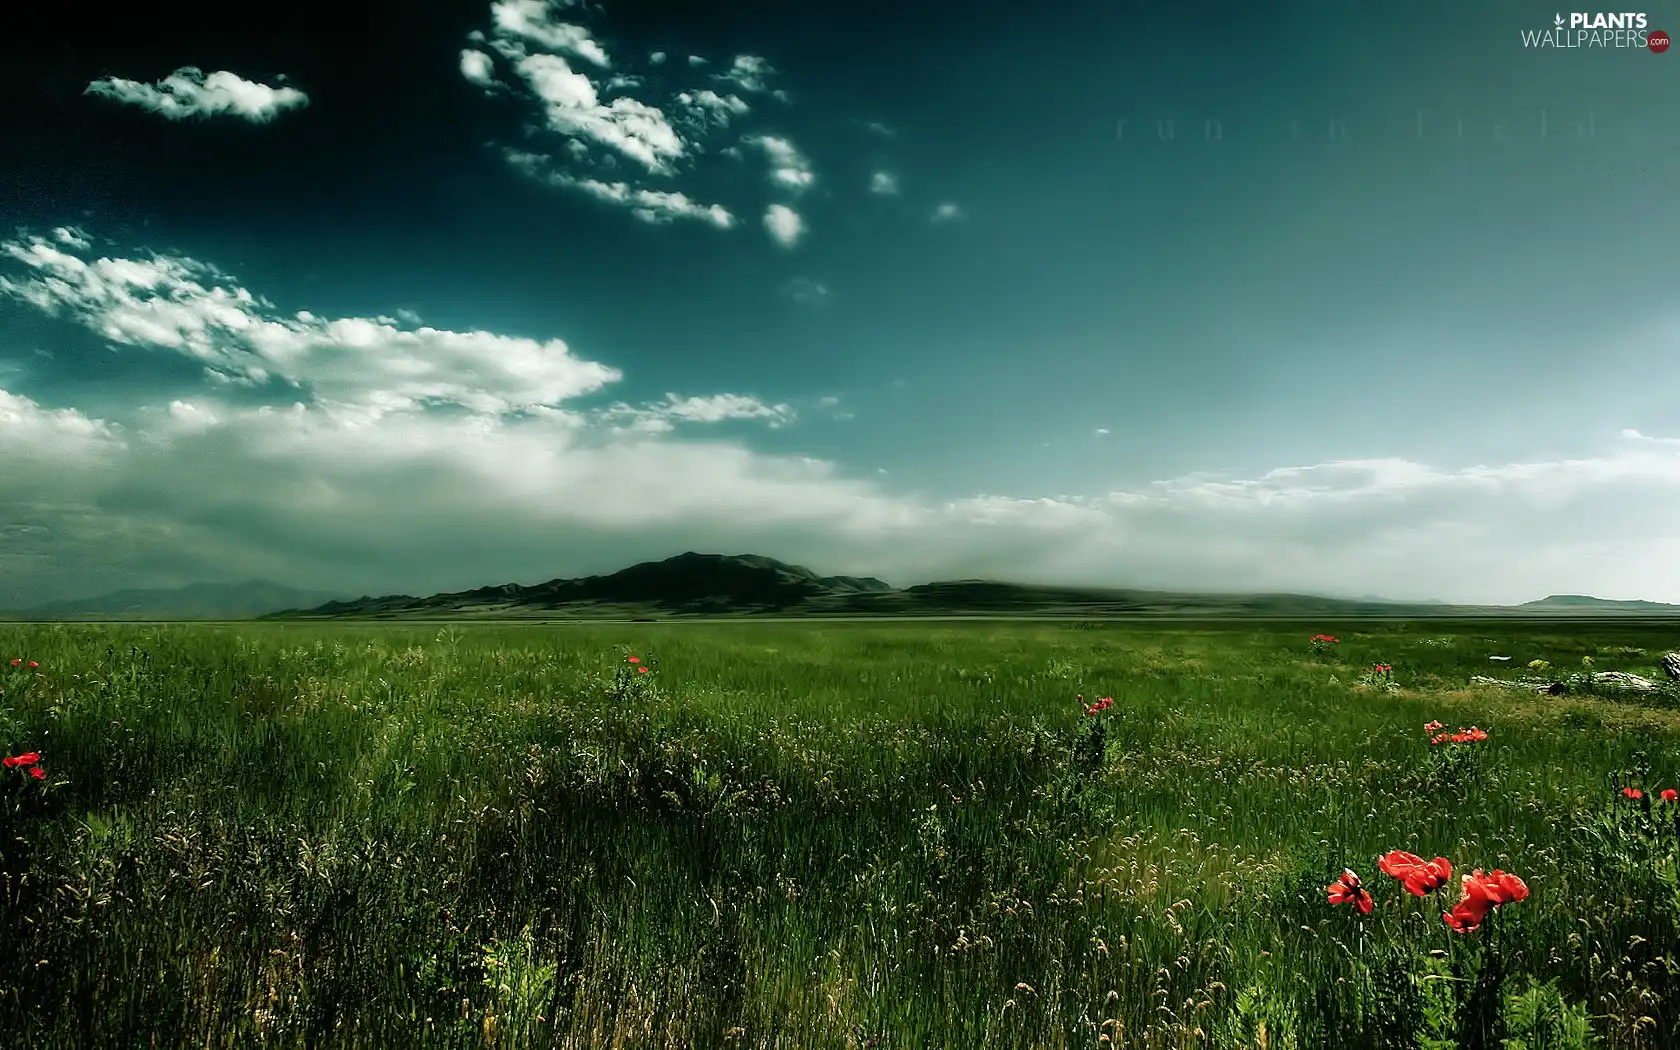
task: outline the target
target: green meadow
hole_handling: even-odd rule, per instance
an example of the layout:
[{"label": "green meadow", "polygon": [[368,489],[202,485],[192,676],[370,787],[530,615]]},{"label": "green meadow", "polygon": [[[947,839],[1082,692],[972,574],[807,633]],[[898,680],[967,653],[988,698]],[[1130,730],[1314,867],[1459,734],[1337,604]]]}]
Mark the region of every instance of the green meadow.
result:
[{"label": "green meadow", "polygon": [[[1680,783],[1680,702],[1673,694],[1560,696],[1468,685],[1469,677],[1624,670],[1658,678],[1657,658],[1680,645],[1680,625],[1499,623],[1099,624],[965,623],[86,625],[0,625],[0,751],[41,758],[0,774],[0,1043],[21,1047],[1067,1047],[1543,1050],[1680,1047],[1680,891],[1676,882],[1677,805],[1658,793]],[[1472,868],[1514,872],[1532,891],[1463,934],[1441,921]],[[1376,867],[1392,850],[1451,860],[1450,884],[1420,898]],[[1375,902],[1370,914],[1327,901],[1327,885],[1351,867]],[[1430,744],[1430,722],[1487,730],[1486,741]],[[1115,703],[1089,716],[1075,697]]]}]

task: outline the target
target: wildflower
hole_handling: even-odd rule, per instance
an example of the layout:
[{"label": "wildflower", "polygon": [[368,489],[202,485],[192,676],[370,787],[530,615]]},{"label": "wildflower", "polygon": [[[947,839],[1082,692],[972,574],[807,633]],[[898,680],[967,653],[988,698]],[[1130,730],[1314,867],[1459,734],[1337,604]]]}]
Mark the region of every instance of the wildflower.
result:
[{"label": "wildflower", "polygon": [[1402,881],[1406,890],[1416,896],[1423,896],[1444,886],[1451,879],[1452,869],[1450,862],[1442,856],[1428,862],[1416,855],[1402,851],[1394,851],[1379,859],[1379,868],[1382,872]]},{"label": "wildflower", "polygon": [[30,752],[17,756],[0,759],[0,764],[8,768],[17,768],[34,766],[39,762],[41,755],[37,752]]},{"label": "wildflower", "polygon": [[21,658],[15,658],[10,661],[10,666],[15,667],[20,666],[22,662]]},{"label": "wildflower", "polygon": [[36,779],[45,779],[46,775],[44,769],[39,766],[35,766],[28,769],[29,774]]},{"label": "wildflower", "polygon": [[1622,794],[1629,799],[1634,800],[1639,800],[1644,798],[1644,792],[1640,789],[1636,787],[1623,787]]},{"label": "wildflower", "polygon": [[1482,869],[1475,869],[1473,873],[1462,876],[1463,896],[1458,904],[1449,912],[1443,912],[1443,921],[1456,932],[1467,933],[1479,927],[1492,910],[1505,904],[1524,900],[1529,894],[1528,887],[1520,878],[1497,869],[1486,875]]},{"label": "wildflower", "polygon": [[1369,893],[1362,887],[1360,878],[1350,869],[1344,869],[1343,873],[1327,889],[1328,904],[1337,905],[1350,902],[1363,914],[1370,914],[1375,906]]},{"label": "wildflower", "polygon": [[1112,697],[1104,697],[1099,699],[1092,704],[1084,706],[1085,713],[1089,716],[1093,716],[1106,710],[1113,705],[1113,701]]},{"label": "wildflower", "polygon": [[1339,639],[1330,635],[1322,633],[1314,636],[1311,640],[1313,643],[1330,644],[1339,644]]},{"label": "wildflower", "polygon": [[1467,739],[1474,742],[1485,741],[1488,737],[1488,733],[1480,728],[1473,726],[1465,732]]},{"label": "wildflower", "polygon": [[1443,724],[1437,720],[1433,720],[1423,726],[1425,733],[1435,733],[1443,728]]},{"label": "wildflower", "polygon": [[1393,671],[1392,665],[1382,664],[1376,664],[1373,668],[1374,673],[1385,674]]},{"label": "wildflower", "polygon": [[628,656],[628,662],[632,664],[638,664],[641,662],[639,657],[633,656]]},{"label": "wildflower", "polygon": [[1659,797],[1663,802],[1673,802],[1680,801],[1680,790],[1671,788],[1661,790]]},{"label": "wildflower", "polygon": [[37,661],[28,661],[27,667],[31,669],[38,669],[39,665]]},{"label": "wildflower", "polygon": [[638,673],[644,674],[648,673],[650,669],[645,665],[643,666],[638,666],[637,669]]}]

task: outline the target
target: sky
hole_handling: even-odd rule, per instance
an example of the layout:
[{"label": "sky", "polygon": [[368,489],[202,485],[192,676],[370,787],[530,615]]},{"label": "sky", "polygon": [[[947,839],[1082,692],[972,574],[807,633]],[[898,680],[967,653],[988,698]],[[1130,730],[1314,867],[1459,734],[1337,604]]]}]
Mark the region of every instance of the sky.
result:
[{"label": "sky", "polygon": [[0,609],[140,587],[260,578],[347,594],[421,593],[606,572],[685,551],[752,553],[903,585],[948,578],[1514,603],[1563,592],[1680,602],[1680,267],[1673,216],[1680,156],[1680,56],[1643,45],[1677,15],[1653,9],[1637,33],[1536,37],[1576,13],[1503,0],[1492,4],[1070,5],[475,0],[280,5],[253,27],[224,4],[188,2],[92,18],[70,9],[0,47]]}]

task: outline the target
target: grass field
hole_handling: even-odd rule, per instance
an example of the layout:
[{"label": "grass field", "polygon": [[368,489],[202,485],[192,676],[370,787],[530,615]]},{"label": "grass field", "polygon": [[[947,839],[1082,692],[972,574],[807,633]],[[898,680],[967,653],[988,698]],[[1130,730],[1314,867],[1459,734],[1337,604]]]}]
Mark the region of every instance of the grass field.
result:
[{"label": "grass field", "polygon": [[[1680,782],[1680,712],[1671,698],[1552,697],[1464,684],[1542,658],[1551,671],[1628,670],[1653,675],[1659,653],[1680,646],[1680,625],[1417,624],[1103,625],[943,624],[37,626],[0,624],[1,732],[4,754],[40,753],[38,765],[0,770],[0,1042],[21,1047],[779,1047],[1540,1048],[1680,1046],[1680,890],[1676,883],[1677,805],[1657,793]],[[1532,891],[1464,934],[1441,921],[1474,867],[1517,873]],[[1448,885],[1418,898],[1376,867],[1394,849],[1451,860]],[[1370,915],[1327,901],[1327,886],[1350,866],[1375,900]],[[1429,722],[1487,730],[1485,742],[1430,744]],[[1341,638],[1317,654],[1308,640],[1322,630]],[[1075,696],[1115,703],[1088,716]]]}]

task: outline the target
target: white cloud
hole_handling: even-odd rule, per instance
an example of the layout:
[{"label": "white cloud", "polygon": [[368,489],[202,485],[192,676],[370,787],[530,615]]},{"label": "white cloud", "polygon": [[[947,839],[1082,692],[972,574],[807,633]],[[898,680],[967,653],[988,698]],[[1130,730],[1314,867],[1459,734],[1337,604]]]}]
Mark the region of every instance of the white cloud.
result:
[{"label": "white cloud", "polygon": [[267,123],[282,111],[308,105],[308,95],[292,87],[277,88],[246,80],[230,72],[219,71],[206,75],[196,67],[182,67],[155,85],[114,77],[98,79],[89,84],[85,93],[136,106],[173,120],[196,116],[230,115],[255,123]]},{"label": "white cloud", "polygon": [[763,57],[745,54],[735,56],[728,70],[714,75],[714,79],[734,85],[740,90],[750,93],[761,93],[769,90],[765,79],[776,72]]},{"label": "white cloud", "polygon": [[863,127],[869,131],[884,138],[896,138],[897,134],[896,130],[878,121],[868,121],[863,123]]},{"label": "white cloud", "polygon": [[628,209],[638,218],[650,224],[663,224],[677,219],[696,220],[723,230],[733,228],[736,218],[721,205],[701,205],[680,192],[650,190],[633,187],[624,182],[610,182],[573,176],[550,170],[548,159],[539,155],[509,150],[505,153],[510,164],[534,178],[551,185],[575,189],[597,200]]},{"label": "white cloud", "polygon": [[1109,428],[1099,428],[1094,429],[1093,434],[1100,436],[1108,436],[1111,432]]},{"label": "white cloud", "polygon": [[938,205],[930,216],[932,221],[938,223],[957,221],[964,217],[961,207],[953,203],[946,202]]},{"label": "white cloud", "polygon": [[723,96],[707,88],[694,92],[681,92],[676,95],[676,101],[690,112],[700,124],[724,128],[733,120],[750,112],[750,107],[736,95]]},{"label": "white cloud", "polygon": [[1399,459],[1287,467],[1251,478],[1187,476],[1085,498],[982,495],[943,500],[887,484],[889,475],[796,456],[766,455],[729,441],[695,439],[683,426],[742,419],[775,422],[786,409],[739,395],[683,398],[584,419],[557,409],[503,417],[405,412],[374,416],[313,405],[251,408],[197,399],[134,414],[126,427],[0,394],[0,443],[16,448],[18,432],[35,435],[22,462],[41,469],[0,473],[0,499],[13,522],[35,531],[0,550],[0,600],[73,585],[92,592],[132,583],[163,565],[179,566],[180,580],[265,575],[372,591],[432,592],[516,579],[530,582],[587,569],[554,553],[590,551],[592,572],[689,549],[765,552],[829,572],[875,573],[897,583],[967,577],[1217,591],[1279,590],[1513,603],[1560,591],[1680,601],[1680,550],[1671,525],[1680,507],[1680,452],[1637,440],[1599,458],[1442,469]]},{"label": "white cloud", "polygon": [[[1559,591],[1680,601],[1680,438],[1629,431],[1595,455],[1445,468],[1395,456],[1288,466],[1246,477],[1195,473],[1084,496],[974,495],[951,499],[887,485],[886,476],[801,456],[760,454],[714,428],[731,421],[784,427],[798,418],[792,406],[734,392],[591,410],[572,403],[620,379],[616,369],[576,357],[562,341],[416,327],[381,317],[332,319],[282,310],[207,264],[175,256],[87,258],[87,235],[0,240],[0,295],[89,328],[116,345],[187,357],[250,387],[229,400],[159,386],[143,397],[106,389],[99,414],[47,405],[19,390],[0,391],[0,498],[8,542],[0,547],[0,606],[73,588],[88,592],[149,583],[166,566],[182,581],[267,575],[298,583],[423,592],[580,571],[553,552],[594,550],[599,570],[684,549],[757,550],[832,572],[873,573],[901,583],[960,576],[1223,591],[1278,590],[1512,603]],[[841,418],[833,396],[811,402],[816,412]]]},{"label": "white cloud", "polygon": [[[699,219],[720,228],[733,224],[726,208],[697,205],[671,183],[715,155],[739,160],[740,148],[715,142],[719,133],[753,113],[742,93],[760,93],[787,102],[787,92],[771,89],[766,80],[776,72],[761,55],[736,54],[726,70],[708,76],[717,87],[681,87],[666,96],[665,109],[637,96],[651,79],[643,74],[667,63],[671,56],[664,50],[647,51],[644,70],[620,70],[587,26],[563,20],[564,12],[596,10],[595,6],[566,0],[492,0],[490,29],[466,34],[471,45],[460,53],[460,70],[464,79],[485,89],[509,86],[511,95],[541,109],[543,130],[564,138],[564,146],[526,143],[501,150],[510,163],[550,185],[579,189],[598,199],[623,205],[642,221],[660,223],[677,218]],[[770,160],[772,186],[798,194],[816,180],[811,162],[785,138],[768,135],[749,138]],[[496,55],[516,74],[497,79]],[[707,64],[701,55],[686,56],[690,69]],[[778,213],[778,230],[789,231],[787,218]],[[634,161],[634,172],[622,171],[622,160]],[[670,73],[663,71],[652,82],[665,84]],[[540,135],[539,129],[527,125],[527,136]],[[785,238],[798,239],[798,227]]]},{"label": "white cloud", "polygon": [[607,53],[583,26],[554,21],[552,5],[544,0],[497,0],[491,7],[492,18],[499,34],[505,38],[522,38],[550,49],[572,55],[603,69],[609,68],[611,64]]},{"label": "white cloud", "polygon": [[680,218],[700,221],[721,229],[731,228],[735,222],[734,217],[720,205],[700,205],[678,192],[665,192],[631,188],[625,183],[605,183],[594,180],[575,180],[571,184],[600,200],[630,208],[636,216],[646,222],[657,224]]},{"label": "white cloud", "polygon": [[[114,345],[192,359],[245,390],[101,388],[98,412],[76,409],[77,392],[0,391],[0,528],[0,605],[133,585],[268,576],[303,585],[424,592],[609,569],[686,549],[760,551],[829,572],[875,574],[900,583],[961,576],[1223,591],[1279,590],[1512,603],[1559,591],[1680,601],[1680,438],[1628,430],[1605,447],[1574,458],[1446,467],[1396,456],[1287,466],[1246,476],[1191,474],[1079,496],[984,494],[940,498],[859,467],[754,451],[728,421],[785,427],[798,417],[790,405],[733,392],[592,410],[577,400],[621,379],[616,369],[577,357],[562,341],[419,327],[413,318],[332,318],[283,310],[206,263],[169,254],[93,257],[85,232],[0,241],[0,300],[27,304],[99,334]],[[915,478],[914,460],[894,465],[891,479]],[[839,400],[811,401],[815,413],[836,413]]]},{"label": "white cloud", "polygon": [[771,237],[784,247],[793,247],[801,238],[805,232],[805,223],[799,214],[792,209],[782,204],[771,204],[764,215],[764,224]]},{"label": "white cloud", "polygon": [[482,331],[456,332],[424,327],[406,329],[390,318],[323,319],[305,311],[289,318],[209,265],[181,257],[159,255],[144,259],[101,258],[90,261],[61,250],[42,237],[0,242],[0,252],[24,268],[22,277],[0,277],[0,296],[25,301],[50,314],[71,319],[115,344],[176,353],[194,360],[223,381],[259,386],[277,380],[311,392],[315,400],[375,415],[412,409],[426,403],[449,403],[477,412],[499,412],[557,403],[598,389],[621,378],[618,370],[573,356],[563,341],[505,337]]},{"label": "white cloud", "polygon": [[600,144],[640,163],[650,172],[665,174],[673,172],[671,162],[685,154],[683,141],[658,108],[629,97],[619,97],[604,104],[589,77],[574,70],[563,56],[541,53],[517,57],[514,65],[543,106],[547,122],[551,130]]},{"label": "white cloud", "polygon": [[894,174],[884,171],[876,171],[871,176],[869,189],[872,194],[886,196],[897,195],[900,191],[898,179]]},{"label": "white cloud", "polygon": [[463,49],[460,54],[460,72],[469,82],[482,87],[491,87],[494,83],[491,57],[484,52],[472,49]]},{"label": "white cloud", "polygon": [[771,167],[770,179],[773,183],[797,192],[802,192],[810,187],[815,177],[808,159],[786,138],[767,136],[750,136],[743,140],[746,144],[758,147],[764,152]]},{"label": "white cloud", "polygon": [[827,300],[831,292],[824,284],[805,278],[795,278],[783,286],[783,293],[797,303],[804,305],[817,305]]},{"label": "white cloud", "polygon": [[93,419],[72,408],[48,410],[27,397],[0,390],[0,444],[10,461],[8,470],[21,468],[23,456],[35,461],[45,458],[56,460],[73,459],[120,450],[122,443],[119,428],[103,420]]},{"label": "white cloud", "polygon": [[1680,446],[1680,437],[1670,438],[1662,438],[1650,437],[1635,429],[1625,429],[1620,432],[1623,438],[1635,441],[1660,445],[1675,445]]},{"label": "white cloud", "polygon": [[679,422],[714,424],[729,421],[763,420],[773,429],[792,423],[797,417],[795,410],[787,404],[767,404],[752,396],[728,393],[708,396],[683,397],[673,393],[666,393],[665,401],[645,405],[639,408],[619,403],[601,411],[597,417],[628,429],[654,433],[668,432]]}]

